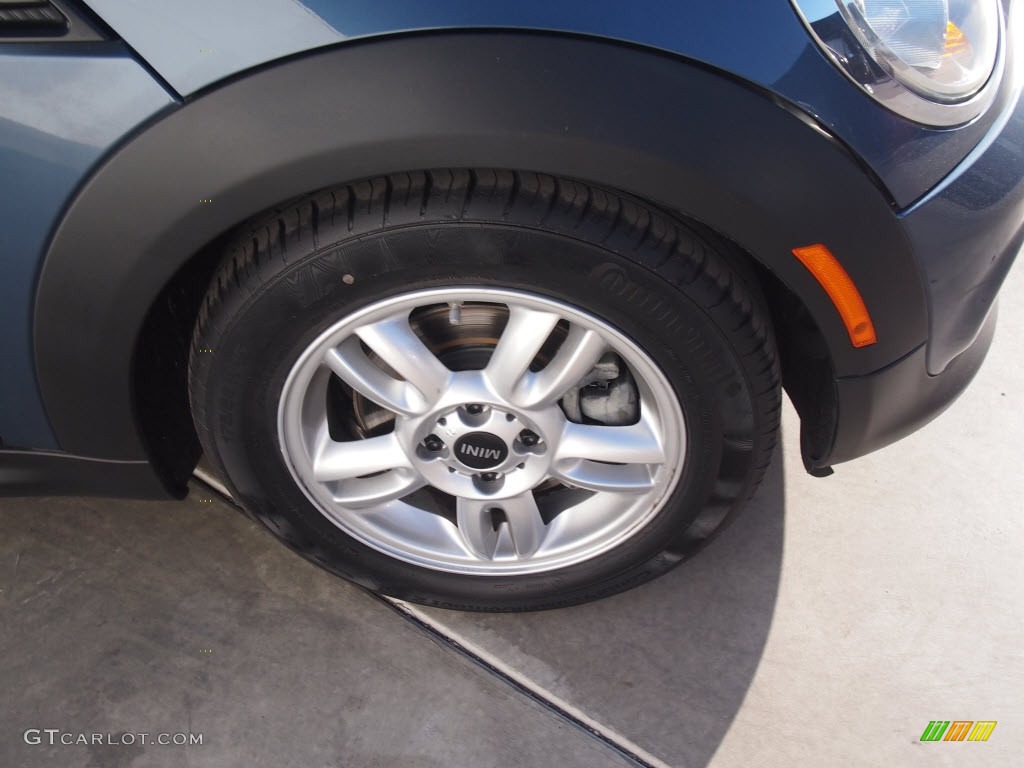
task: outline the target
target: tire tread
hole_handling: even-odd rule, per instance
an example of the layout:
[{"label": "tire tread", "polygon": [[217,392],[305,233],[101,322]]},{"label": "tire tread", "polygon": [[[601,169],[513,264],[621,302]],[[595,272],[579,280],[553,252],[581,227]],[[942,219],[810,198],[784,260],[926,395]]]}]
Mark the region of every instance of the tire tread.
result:
[{"label": "tire tread", "polygon": [[222,476],[223,466],[207,431],[206,372],[212,358],[199,350],[214,348],[236,313],[292,260],[311,258],[340,240],[392,227],[430,223],[499,221],[509,225],[546,230],[581,239],[630,259],[674,286],[686,288],[688,294],[726,335],[743,364],[756,421],[749,477],[733,508],[737,508],[753,496],[767,471],[777,439],[781,409],[780,367],[767,307],[756,278],[745,264],[746,256],[725,239],[660,208],[626,194],[576,180],[529,172],[481,168],[477,169],[441,169],[393,174],[339,185],[252,217],[237,230],[202,302],[192,340],[189,364],[190,396],[197,428],[206,453]]}]

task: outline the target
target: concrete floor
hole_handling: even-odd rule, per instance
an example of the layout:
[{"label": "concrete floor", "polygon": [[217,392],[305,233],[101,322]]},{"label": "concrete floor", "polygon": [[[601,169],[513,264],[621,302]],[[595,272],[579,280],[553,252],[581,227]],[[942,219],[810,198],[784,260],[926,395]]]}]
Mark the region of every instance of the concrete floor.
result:
[{"label": "concrete floor", "polygon": [[[1006,286],[999,329],[989,359],[971,388],[943,417],[916,435],[819,480],[804,475],[796,448],[797,423],[791,409],[784,414],[784,448],[747,512],[700,557],[657,582],[595,604],[535,615],[473,615],[390,604],[329,576],[294,555],[199,483],[181,504],[73,499],[0,499],[0,767],[325,766],[619,766],[639,764],[725,768],[756,766],[1018,766],[1024,749],[1024,504],[1021,499],[1024,421],[1024,268],[1017,267]],[[203,733],[203,745],[71,745],[25,744],[25,730],[51,728],[67,734]],[[988,743],[919,743],[929,720],[998,720]]]}]

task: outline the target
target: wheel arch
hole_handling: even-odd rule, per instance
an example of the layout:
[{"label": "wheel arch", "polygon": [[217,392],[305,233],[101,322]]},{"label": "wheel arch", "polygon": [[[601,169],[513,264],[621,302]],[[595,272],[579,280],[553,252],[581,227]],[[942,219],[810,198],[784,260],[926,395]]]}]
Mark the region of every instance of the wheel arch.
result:
[{"label": "wheel arch", "polygon": [[[616,43],[543,34],[481,32],[432,34],[353,43],[302,56],[235,79],[186,103],[118,149],[82,187],[53,237],[38,286],[34,329],[40,390],[62,449],[82,455],[122,460],[152,459],[171,488],[184,483],[196,443],[180,407],[155,407],[139,390],[165,382],[182,364],[163,340],[198,308],[194,286],[208,279],[217,261],[219,239],[252,215],[288,199],[343,181],[414,169],[445,167],[501,167],[533,170],[623,190],[701,223],[739,245],[781,289],[779,302],[798,301],[819,329],[837,375],[857,375],[879,369],[918,346],[925,339],[926,309],[913,259],[886,195],[855,157],[805,115],[749,85],[678,58]],[[839,255],[871,307],[880,343],[855,351],[825,294],[789,251],[792,247],[825,241]]]}]

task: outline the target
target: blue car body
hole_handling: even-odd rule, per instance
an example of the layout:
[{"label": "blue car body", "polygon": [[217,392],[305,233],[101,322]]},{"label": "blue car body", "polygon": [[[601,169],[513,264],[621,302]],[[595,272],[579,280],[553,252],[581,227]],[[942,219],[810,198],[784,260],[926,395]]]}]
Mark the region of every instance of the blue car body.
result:
[{"label": "blue car body", "polygon": [[[822,51],[789,0],[690,4],[663,0],[488,3],[448,0],[433,3],[309,0],[139,2],[61,0],[53,4],[71,23],[61,37],[0,35],[0,354],[0,488],[9,493],[48,491],[179,495],[197,454],[183,390],[182,332],[195,320],[194,286],[208,276],[217,240],[258,211],[336,182],[417,167],[515,167],[581,178],[628,191],[719,231],[748,255],[774,286],[780,328],[787,328],[785,304],[799,304],[809,324],[796,319],[783,344],[784,381],[802,416],[804,463],[815,473],[893,441],[930,419],[968,384],[990,341],[996,295],[1024,235],[1024,112],[1020,58],[1008,0],[1003,76],[987,110],[964,125],[939,129],[912,122],[890,111],[852,84]],[[863,294],[878,331],[878,344],[853,349],[831,302],[790,251],[817,241],[830,245]]]}]

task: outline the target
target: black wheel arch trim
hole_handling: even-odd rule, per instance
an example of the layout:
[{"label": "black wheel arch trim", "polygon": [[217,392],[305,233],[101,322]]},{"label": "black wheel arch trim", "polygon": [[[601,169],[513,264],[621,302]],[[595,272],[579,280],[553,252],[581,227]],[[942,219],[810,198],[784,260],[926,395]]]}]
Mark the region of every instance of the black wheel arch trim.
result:
[{"label": "black wheel arch trim", "polygon": [[151,461],[113,461],[49,451],[0,450],[0,497],[39,495],[58,496],[68,495],[81,496],[112,496],[141,499],[183,498],[186,494],[184,483],[170,489]]},{"label": "black wheel arch trim", "polygon": [[[880,369],[919,346],[926,338],[927,308],[912,253],[888,197],[848,149],[814,123],[758,89],[676,57],[615,43],[545,34],[471,32],[441,33],[350,43],[288,60],[224,83],[163,116],[113,152],[79,191],[54,234],[39,280],[34,319],[37,371],[48,414],[63,451],[107,459],[145,461],[158,452],[140,429],[133,364],[148,310],[190,259],[249,217],[289,199],[340,182],[406,170],[445,167],[501,167],[540,171],[624,190],[710,227],[737,244],[800,299],[824,336],[836,376],[859,376]],[[879,333],[876,346],[854,350],[833,306],[790,249],[822,241],[839,257],[863,294]],[[184,481],[179,467],[167,487],[178,488]],[[161,430],[185,429],[169,419]]]}]

